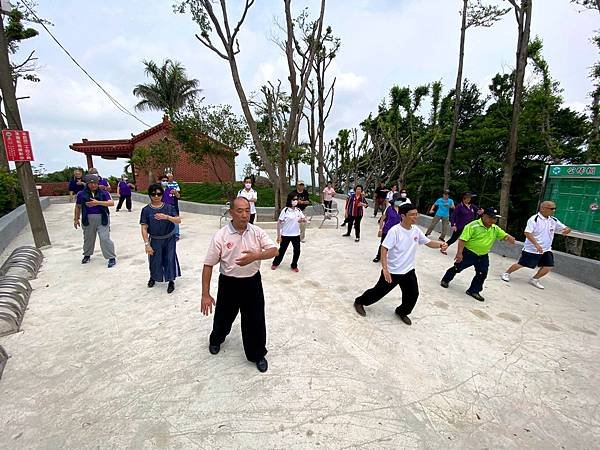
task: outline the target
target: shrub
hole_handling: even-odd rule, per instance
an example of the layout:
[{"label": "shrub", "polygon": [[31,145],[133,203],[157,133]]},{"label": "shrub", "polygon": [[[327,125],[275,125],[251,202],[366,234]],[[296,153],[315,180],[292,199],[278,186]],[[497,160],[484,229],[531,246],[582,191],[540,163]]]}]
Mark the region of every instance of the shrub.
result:
[{"label": "shrub", "polygon": [[24,203],[22,194],[16,172],[12,171],[7,172],[3,170],[0,170],[0,217],[10,212],[20,205]]}]

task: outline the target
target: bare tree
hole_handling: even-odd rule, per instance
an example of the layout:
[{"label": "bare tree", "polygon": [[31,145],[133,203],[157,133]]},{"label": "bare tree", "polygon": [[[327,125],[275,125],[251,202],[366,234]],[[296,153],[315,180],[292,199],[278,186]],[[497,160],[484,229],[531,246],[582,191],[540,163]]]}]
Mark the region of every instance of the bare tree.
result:
[{"label": "bare tree", "polygon": [[509,137],[509,143],[503,163],[503,175],[501,183],[500,202],[500,225],[506,228],[508,217],[509,205],[513,171],[516,159],[516,155],[518,146],[518,130],[519,120],[522,108],[522,100],[524,88],[524,78],[528,55],[528,50],[531,24],[532,4],[533,0],[512,0],[507,0],[512,6],[514,10],[518,32],[515,75],[514,79],[513,108],[511,125]]},{"label": "bare tree", "polygon": [[[235,88],[239,98],[242,110],[250,131],[256,151],[260,157],[264,169],[276,188],[276,210],[280,209],[284,203],[288,187],[286,180],[288,153],[295,142],[302,116],[305,94],[312,66],[322,34],[325,0],[321,0],[319,17],[311,24],[308,45],[302,45],[295,34],[294,20],[291,9],[291,0],[284,0],[285,26],[285,49],[288,71],[290,106],[287,128],[279,149],[279,159],[277,167],[267,153],[260,138],[259,131],[244,88],[241,81],[236,55],[240,52],[238,36],[247,15],[256,0],[244,0],[240,17],[232,28],[226,0],[220,0],[215,7],[212,0],[185,0],[175,4],[174,8],[176,12],[184,13],[189,10],[193,19],[200,26],[201,34],[196,36],[199,41],[217,55],[228,62]],[[221,44],[216,44],[210,39],[216,35]],[[215,12],[215,8],[220,9],[220,13]]]},{"label": "bare tree", "polygon": [[454,102],[453,122],[451,134],[444,166],[444,190],[448,189],[451,176],[451,167],[452,159],[459,123],[461,97],[462,91],[465,38],[467,29],[473,27],[490,27],[511,9],[509,8],[504,9],[491,5],[484,5],[478,0],[474,3],[470,5],[469,0],[463,0],[462,19],[460,39],[458,69],[455,87]]}]

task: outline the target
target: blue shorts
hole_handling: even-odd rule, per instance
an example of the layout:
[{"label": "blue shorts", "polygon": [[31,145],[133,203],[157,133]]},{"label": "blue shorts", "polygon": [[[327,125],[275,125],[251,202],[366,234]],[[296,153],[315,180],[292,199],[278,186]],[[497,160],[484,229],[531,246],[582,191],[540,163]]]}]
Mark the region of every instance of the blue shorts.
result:
[{"label": "blue shorts", "polygon": [[521,257],[518,262],[519,265],[530,268],[541,267],[554,267],[554,260],[552,251],[547,251],[542,254],[533,253],[522,251]]}]

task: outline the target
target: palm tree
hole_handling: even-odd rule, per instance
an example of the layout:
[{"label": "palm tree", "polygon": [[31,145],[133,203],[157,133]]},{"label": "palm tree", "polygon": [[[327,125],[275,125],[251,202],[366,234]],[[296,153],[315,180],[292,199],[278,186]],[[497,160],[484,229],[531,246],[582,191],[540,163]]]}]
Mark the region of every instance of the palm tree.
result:
[{"label": "palm tree", "polygon": [[167,58],[160,67],[153,61],[143,61],[145,68],[145,74],[153,79],[152,83],[140,84],[135,87],[133,91],[134,95],[142,99],[135,107],[139,111],[149,110],[156,110],[163,111],[168,114],[170,118],[189,101],[194,99],[202,90],[198,88],[199,82],[197,79],[187,79],[184,67],[178,62],[174,62]]}]

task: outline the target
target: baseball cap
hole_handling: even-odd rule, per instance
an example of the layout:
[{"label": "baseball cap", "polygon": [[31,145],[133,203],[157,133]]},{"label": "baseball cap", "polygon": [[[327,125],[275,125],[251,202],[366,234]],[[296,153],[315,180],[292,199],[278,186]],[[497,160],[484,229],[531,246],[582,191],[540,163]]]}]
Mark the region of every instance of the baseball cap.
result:
[{"label": "baseball cap", "polygon": [[85,184],[86,183],[97,183],[99,182],[99,178],[98,175],[93,174],[89,174],[84,177]]},{"label": "baseball cap", "polygon": [[492,207],[489,207],[484,210],[483,214],[494,218],[499,218],[501,217],[496,209]]},{"label": "baseball cap", "polygon": [[297,183],[297,185],[303,185],[305,184],[303,180],[299,180]]}]

